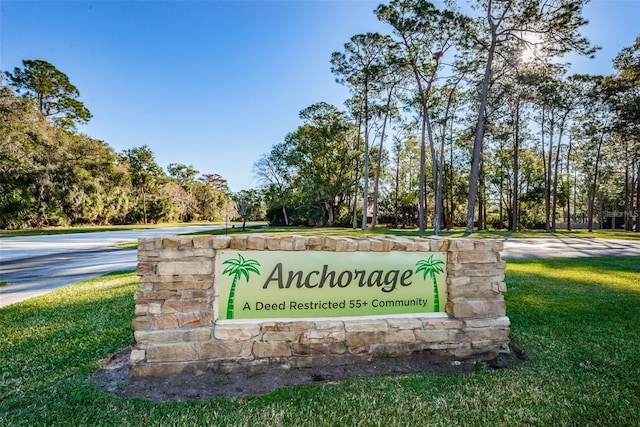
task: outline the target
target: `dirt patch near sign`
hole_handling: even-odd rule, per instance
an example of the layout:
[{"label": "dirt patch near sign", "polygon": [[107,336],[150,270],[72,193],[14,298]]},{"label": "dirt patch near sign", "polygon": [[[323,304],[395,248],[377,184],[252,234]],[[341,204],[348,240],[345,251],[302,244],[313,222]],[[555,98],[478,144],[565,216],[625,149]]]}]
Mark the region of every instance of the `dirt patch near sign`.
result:
[{"label": "dirt patch near sign", "polygon": [[269,393],[279,389],[304,385],[327,383],[336,383],[349,378],[400,375],[423,372],[450,374],[469,374],[480,371],[508,368],[514,368],[528,357],[512,344],[510,354],[502,355],[489,362],[450,362],[434,363],[419,354],[401,357],[378,357],[369,362],[340,366],[333,366],[285,369],[281,368],[271,368],[256,372],[242,372],[226,373],[210,371],[201,375],[183,374],[160,380],[134,380],[129,375],[128,361],[131,349],[127,348],[102,361],[101,369],[94,374],[92,381],[97,388],[118,396],[132,398],[143,398],[158,402],[206,399],[218,397],[259,395]]}]

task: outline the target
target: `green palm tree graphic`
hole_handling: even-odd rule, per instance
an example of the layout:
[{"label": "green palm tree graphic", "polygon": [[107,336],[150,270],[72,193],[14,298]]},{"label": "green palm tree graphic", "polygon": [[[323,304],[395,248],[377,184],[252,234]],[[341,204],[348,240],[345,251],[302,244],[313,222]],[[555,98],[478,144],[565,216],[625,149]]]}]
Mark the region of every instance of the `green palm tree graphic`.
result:
[{"label": "green palm tree graphic", "polygon": [[260,271],[255,267],[260,265],[258,261],[250,259],[245,260],[245,259],[242,255],[238,253],[238,259],[230,259],[223,262],[222,265],[228,265],[222,273],[233,277],[233,279],[228,299],[226,319],[233,319],[234,315],[234,308],[235,290],[238,280],[243,276],[248,283],[249,279],[249,273],[254,272],[260,276]]},{"label": "green palm tree graphic", "polygon": [[423,272],[423,279],[426,280],[428,274],[432,278],[434,289],[434,312],[439,312],[440,310],[439,292],[436,277],[437,274],[445,273],[443,267],[445,263],[442,260],[434,259],[432,254],[427,260],[421,260],[416,263],[416,273]]}]

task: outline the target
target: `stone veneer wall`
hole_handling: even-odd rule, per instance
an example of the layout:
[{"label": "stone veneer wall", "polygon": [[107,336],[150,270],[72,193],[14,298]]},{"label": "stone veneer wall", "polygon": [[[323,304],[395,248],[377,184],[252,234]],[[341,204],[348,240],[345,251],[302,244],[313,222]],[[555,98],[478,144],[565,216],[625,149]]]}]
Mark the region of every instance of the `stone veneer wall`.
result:
[{"label": "stone veneer wall", "polygon": [[[296,367],[349,364],[369,360],[377,354],[406,355],[418,352],[434,361],[451,360],[489,360],[508,350],[509,322],[502,293],[506,290],[504,279],[505,264],[501,259],[502,241],[438,238],[359,238],[244,235],[232,236],[170,236],[139,239],[137,272],[141,277],[141,290],[135,294],[135,310],[133,326],[136,343],[130,355],[130,372],[133,377],[164,377],[184,371],[197,374],[209,369],[231,371],[239,368]],[[370,252],[405,251],[447,251],[447,292],[446,313],[368,317],[274,320],[235,320],[216,321],[217,289],[215,262],[217,251],[222,249],[251,250]]]}]

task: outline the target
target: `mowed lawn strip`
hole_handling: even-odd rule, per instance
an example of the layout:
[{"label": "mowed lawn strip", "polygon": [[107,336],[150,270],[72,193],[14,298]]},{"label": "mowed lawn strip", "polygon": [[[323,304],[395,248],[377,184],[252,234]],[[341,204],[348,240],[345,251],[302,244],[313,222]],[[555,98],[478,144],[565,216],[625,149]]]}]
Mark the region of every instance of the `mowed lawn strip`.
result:
[{"label": "mowed lawn strip", "polygon": [[[451,230],[444,230],[439,233],[440,237],[463,238],[488,238],[499,239],[538,238],[542,239],[553,238],[608,239],[625,240],[640,240],[640,232],[628,232],[620,230],[612,230],[608,229],[589,231],[585,229],[575,229],[571,231],[563,230],[558,230],[552,233],[548,233],[543,230],[527,230],[514,233],[510,231],[493,229],[477,231],[467,235],[462,227]],[[431,229],[421,232],[416,228],[393,228],[385,226],[364,230],[342,227],[324,227],[280,226],[259,227],[258,233],[285,236],[297,235],[306,236],[338,236],[342,237],[383,236],[424,237],[435,235]],[[209,231],[203,231],[190,234],[216,234]]]},{"label": "mowed lawn strip", "polygon": [[[0,230],[0,238],[13,237],[50,235],[63,234],[73,234],[94,232],[115,231],[145,230],[150,229],[159,229],[177,227],[200,226],[224,225],[224,222],[191,222],[189,223],[179,222],[173,223],[143,224],[116,225],[100,226],[83,226],[61,227],[47,227],[28,229],[6,230]],[[236,226],[241,226],[241,223],[229,223],[228,227]]]},{"label": "mowed lawn strip", "polygon": [[507,310],[512,322],[512,340],[531,358],[515,369],[476,372],[470,375],[420,374],[347,380],[336,384],[320,384],[281,390],[262,396],[161,403],[115,397],[92,387],[91,376],[98,368],[99,360],[132,343],[133,294],[139,287],[139,280],[133,272],[115,273],[0,309],[0,426],[47,425],[181,426],[206,425],[261,426],[361,426],[454,425],[466,426],[563,425],[640,426],[640,259],[633,257],[508,261],[507,268]]}]

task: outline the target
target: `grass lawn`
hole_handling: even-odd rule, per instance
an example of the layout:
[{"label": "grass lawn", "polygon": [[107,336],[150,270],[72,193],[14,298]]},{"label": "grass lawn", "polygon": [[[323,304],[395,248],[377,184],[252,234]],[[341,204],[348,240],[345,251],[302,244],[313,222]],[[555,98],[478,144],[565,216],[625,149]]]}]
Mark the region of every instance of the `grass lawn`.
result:
[{"label": "grass lawn", "polygon": [[[492,230],[476,231],[466,237],[472,238],[492,238],[501,239],[524,238],[598,238],[632,240],[640,240],[640,233],[617,230],[595,230],[591,233],[582,229],[577,229],[572,231],[558,230],[553,233],[547,233],[543,230],[530,230],[514,233],[510,231]],[[307,235],[352,236],[382,236],[386,235],[403,236],[433,236],[433,230],[428,230],[420,233],[417,228],[413,229],[396,229],[382,226],[372,230],[365,231],[358,229],[334,227],[330,228],[284,227],[277,226],[268,228],[259,232],[280,235]],[[445,237],[460,238],[466,236],[463,228],[451,230],[444,230],[439,235]],[[192,234],[211,234],[205,231]]]},{"label": "grass lawn", "polygon": [[[278,236],[289,236],[293,235],[310,236],[330,236],[351,237],[374,236],[433,236],[433,231],[420,232],[416,229],[397,229],[382,227],[372,230],[368,230],[334,227],[321,228],[276,226],[266,228],[262,225],[246,226],[247,232],[254,232]],[[559,231],[555,233],[546,233],[541,230],[533,230],[515,233],[507,231],[483,230],[469,235],[470,238],[490,238],[497,239],[530,238],[550,238],[557,237],[562,239],[567,238],[599,238],[625,240],[640,240],[640,233],[634,233],[612,230],[597,230],[590,234],[587,230]],[[240,234],[244,233],[240,227],[226,229],[202,231],[188,234],[195,235],[215,235]],[[465,233],[463,229],[441,232],[439,236],[455,238],[463,238]],[[114,244],[113,247],[125,249],[137,249],[137,240]]]},{"label": "grass lawn", "polygon": [[132,342],[131,320],[134,307],[133,295],[140,283],[133,272],[115,273],[0,309],[0,426],[42,425],[185,426],[221,425],[230,426],[537,426],[555,425],[598,426],[640,426],[640,261],[638,257],[508,261],[507,272],[507,312],[512,321],[512,340],[532,358],[518,368],[465,375],[422,374],[347,380],[337,384],[322,384],[280,390],[265,396],[162,403],[113,397],[90,386],[90,377],[98,366],[98,361]]},{"label": "grass lawn", "polygon": [[[34,229],[6,230],[0,230],[0,238],[7,237],[31,236],[60,234],[71,234],[92,232],[115,231],[131,230],[150,229],[158,229],[176,227],[199,226],[224,225],[224,222],[192,222],[188,223],[180,222],[174,223],[144,224],[121,225],[99,226],[85,226],[63,227],[46,227]],[[228,223],[229,227],[235,226],[236,227],[241,226],[242,223],[233,222],[235,223]]]},{"label": "grass lawn", "polygon": [[[489,230],[476,231],[467,237],[473,238],[548,238],[552,237],[567,238],[601,238],[631,240],[640,240],[640,232],[627,232],[619,230],[595,230],[591,233],[584,229],[575,229],[571,231],[559,230],[553,233],[547,233],[542,230],[530,230],[513,233],[509,231]],[[338,227],[324,228],[294,227],[269,227],[259,232],[280,235],[313,235],[362,236],[398,235],[403,236],[433,236],[433,230],[427,230],[421,233],[416,229],[395,229],[384,226],[380,226],[373,230],[365,230]],[[57,234],[67,234],[106,231],[113,231],[190,226],[223,225],[223,223],[197,222],[199,223],[172,223],[127,225],[117,226],[48,227],[40,229],[16,230],[0,230],[0,238],[7,237],[30,236]],[[241,232],[241,223],[228,223],[228,230],[215,230],[199,232],[190,234],[228,234]],[[464,228],[457,229],[441,231],[440,235],[446,237],[465,237]],[[266,223],[258,225],[246,226],[249,230],[263,227]],[[119,247],[130,248],[135,247],[135,243],[129,242]]]}]

